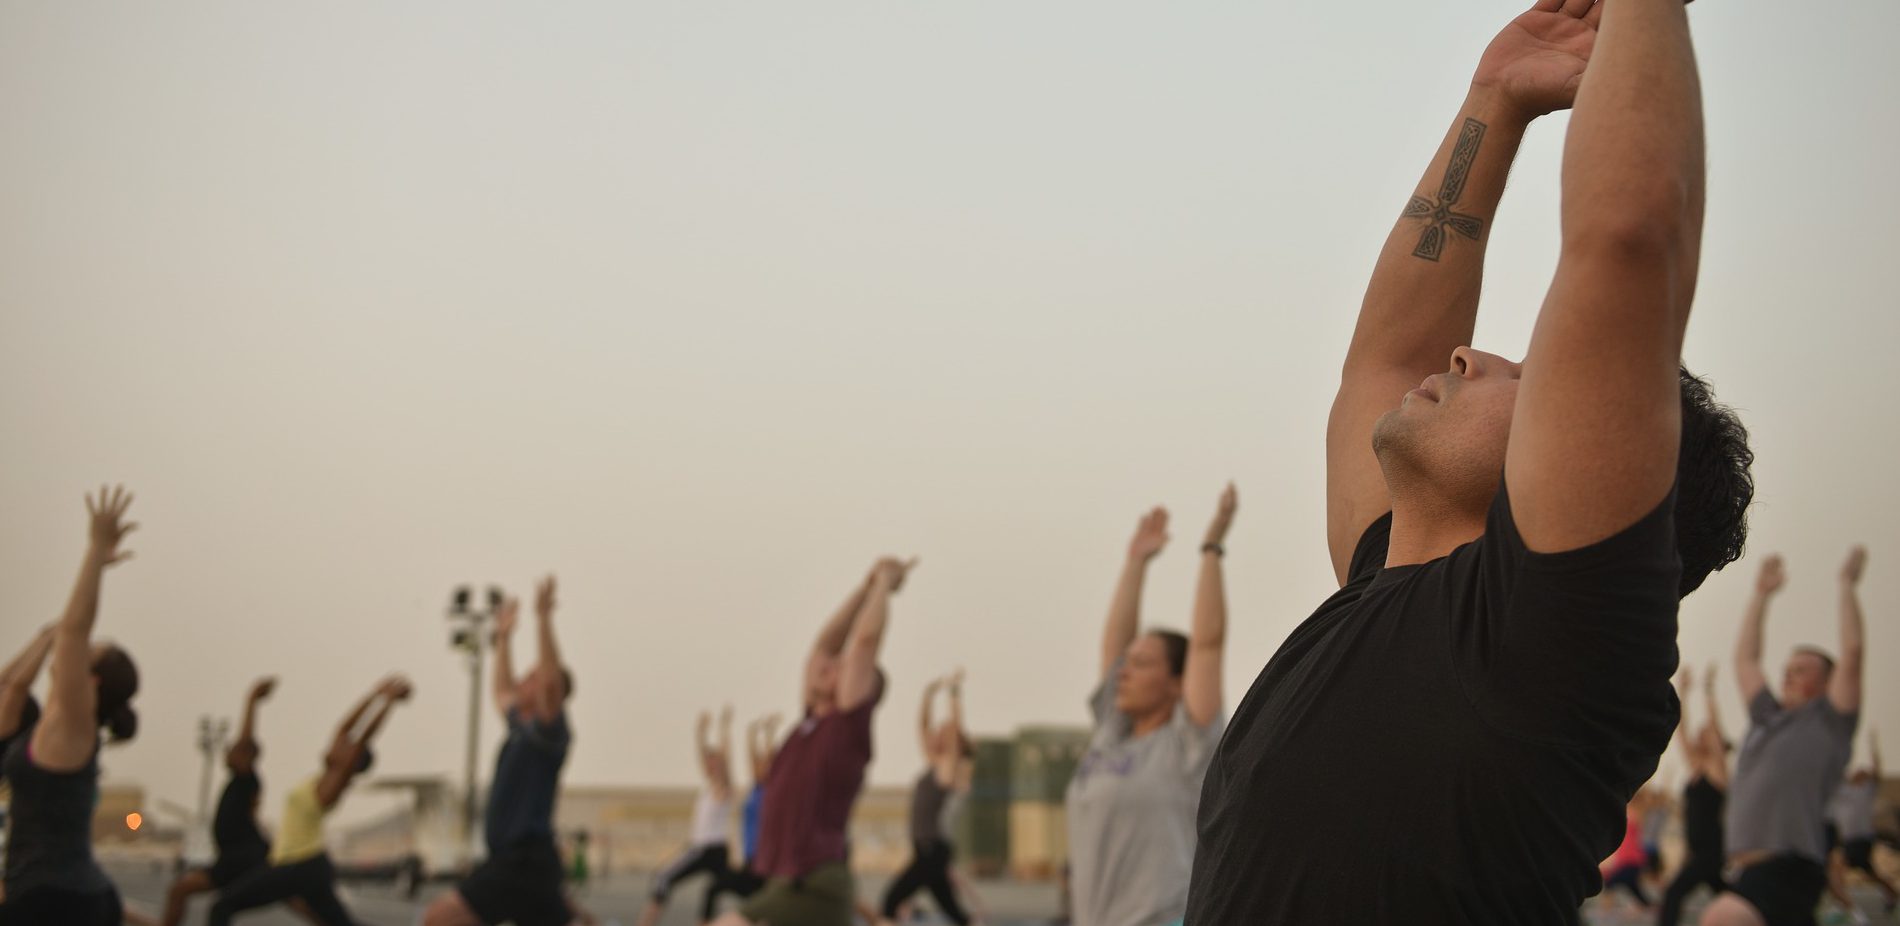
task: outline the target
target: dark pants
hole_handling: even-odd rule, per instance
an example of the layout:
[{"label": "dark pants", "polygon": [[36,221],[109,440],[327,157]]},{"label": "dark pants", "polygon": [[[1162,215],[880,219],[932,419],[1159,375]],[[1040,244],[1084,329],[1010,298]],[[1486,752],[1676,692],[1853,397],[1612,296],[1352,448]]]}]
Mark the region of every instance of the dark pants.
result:
[{"label": "dark pants", "polygon": [[237,913],[294,898],[301,899],[316,918],[327,926],[353,926],[353,921],[335,894],[335,869],[326,853],[310,859],[286,865],[263,867],[247,875],[221,892],[208,917],[208,926],[228,926]]},{"label": "dark pants", "polygon": [[714,884],[708,888],[705,904],[708,914],[707,919],[711,919],[711,913],[716,911],[718,900],[721,895],[729,893],[743,901],[749,899],[765,887],[767,879],[751,870],[748,865],[730,869],[723,874],[717,877]]},{"label": "dark pants", "polygon": [[730,876],[729,849],[723,844],[696,846],[655,874],[650,896],[655,903],[664,905],[675,887],[682,881],[697,874],[711,875],[702,903],[701,922],[711,920],[721,883]]},{"label": "dark pants", "polygon": [[1723,859],[1716,855],[1708,854],[1692,854],[1668,886],[1663,897],[1657,922],[1658,926],[1677,926],[1684,902],[1697,886],[1706,886],[1717,895],[1729,889],[1723,875]]},{"label": "dark pants", "polygon": [[1622,865],[1611,872],[1605,880],[1604,892],[1606,896],[1613,888],[1621,887],[1631,894],[1641,904],[1647,907],[1651,903],[1641,886],[1639,878],[1643,870],[1643,865]]},{"label": "dark pants", "polygon": [[121,899],[115,890],[92,893],[82,893],[44,889],[30,890],[8,898],[0,907],[0,926],[41,926],[45,924],[60,924],[64,926],[121,926],[123,912]]},{"label": "dark pants", "polygon": [[883,915],[887,918],[894,918],[902,904],[921,889],[929,889],[943,915],[960,926],[965,926],[971,921],[958,902],[950,875],[953,848],[949,842],[939,839],[915,841],[915,855],[911,863],[890,886],[884,898]]}]

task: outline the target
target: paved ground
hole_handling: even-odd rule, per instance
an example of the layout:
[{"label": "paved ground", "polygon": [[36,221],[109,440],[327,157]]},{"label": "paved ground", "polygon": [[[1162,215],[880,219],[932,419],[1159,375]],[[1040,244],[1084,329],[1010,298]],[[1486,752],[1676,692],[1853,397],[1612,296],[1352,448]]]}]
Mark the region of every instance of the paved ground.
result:
[{"label": "paved ground", "polygon": [[[1037,926],[1048,923],[1056,909],[1057,897],[1053,885],[1015,882],[979,882],[978,889],[991,913],[991,926]],[[397,896],[387,885],[346,885],[343,899],[364,926],[412,926],[419,921],[421,910],[441,887],[426,887],[415,902]],[[606,923],[634,926],[642,904],[645,879],[628,877],[594,885],[580,895],[584,903]],[[129,903],[142,910],[156,912],[169,879],[163,870],[117,867],[112,872]],[[1654,914],[1637,911],[1627,899],[1609,905],[1596,898],[1584,907],[1584,921],[1591,926],[1647,926],[1654,922]],[[677,892],[662,926],[693,926],[700,888],[690,883]],[[277,909],[240,916],[237,926],[300,926],[303,922]],[[1875,923],[1900,924],[1900,918],[1881,918],[1879,895],[1864,883],[1854,890],[1855,898]],[[867,877],[860,882],[862,897],[880,897],[885,881]],[[1703,892],[1692,899],[1683,922],[1694,924],[1695,915],[1710,898]],[[1845,915],[1831,908],[1819,918],[1823,926],[1849,923]],[[193,906],[185,923],[201,924],[209,902],[201,901]],[[945,921],[931,918],[922,922],[934,924]]]}]

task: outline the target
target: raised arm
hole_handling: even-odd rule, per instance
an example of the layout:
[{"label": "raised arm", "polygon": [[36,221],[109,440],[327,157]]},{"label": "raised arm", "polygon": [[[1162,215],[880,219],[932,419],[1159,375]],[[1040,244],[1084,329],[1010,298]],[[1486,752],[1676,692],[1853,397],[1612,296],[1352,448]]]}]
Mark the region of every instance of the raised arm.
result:
[{"label": "raised arm", "polygon": [[1870,730],[1870,755],[1874,780],[1878,783],[1884,780],[1882,774],[1882,769],[1877,730]]},{"label": "raised arm", "polygon": [[537,719],[543,722],[551,722],[560,714],[566,693],[564,671],[554,626],[554,615],[556,607],[556,579],[551,573],[537,585],[535,605],[536,613],[538,652],[535,675],[541,685],[545,686],[545,696],[538,699],[539,714]]},{"label": "raised arm", "polygon": [[959,668],[943,681],[948,709],[947,725],[952,734],[938,745],[931,759],[932,769],[939,783],[947,787],[956,787],[959,765],[963,759],[963,743],[967,735],[964,729],[961,690],[964,672]]},{"label": "raised arm", "polygon": [[248,691],[242,714],[238,736],[226,754],[227,769],[239,774],[248,774],[254,771],[254,764],[258,749],[255,732],[257,706],[275,690],[276,678],[266,677],[257,680]]},{"label": "raised arm", "polygon": [[409,697],[412,689],[407,681],[397,675],[384,681],[359,703],[338,730],[335,743],[341,746],[339,761],[329,763],[317,786],[317,799],[324,808],[333,807],[352,778],[356,775],[370,744],[378,734],[392,708]]},{"label": "raised arm", "polygon": [[1582,81],[1566,140],[1562,178],[1562,252],[1555,277],[1535,327],[1518,391],[1506,462],[1513,514],[1526,546],[1538,552],[1568,551],[1601,541],[1625,529],[1660,504],[1674,484],[1681,441],[1681,347],[1695,288],[1704,204],[1704,146],[1699,81],[1683,0],[1615,0],[1589,7],[1585,20],[1601,20],[1591,63]]},{"label": "raised arm", "polygon": [[509,597],[503,601],[496,614],[493,641],[493,656],[492,695],[496,709],[505,718],[509,716],[517,704],[519,683],[514,669],[512,655],[512,641],[519,617],[519,602],[517,598]]},{"label": "raised arm", "polygon": [[1527,125],[1536,117],[1570,106],[1596,36],[1574,1],[1544,0],[1506,26],[1483,52],[1467,96],[1382,249],[1360,309],[1327,428],[1328,542],[1337,580],[1343,585],[1354,547],[1367,527],[1391,508],[1389,493],[1371,444],[1374,423],[1426,377],[1445,370],[1454,349],[1469,344],[1475,327],[1489,229]]},{"label": "raised arm", "polygon": [[37,678],[53,644],[54,625],[48,625],[35,634],[21,651],[4,669],[0,669],[0,738],[11,737],[21,728],[24,707],[30,695],[31,686]]},{"label": "raised arm", "polygon": [[937,753],[934,732],[933,705],[938,693],[944,685],[944,678],[933,678],[926,685],[921,701],[918,729],[920,747],[926,763],[937,760]]},{"label": "raised arm", "polygon": [[1771,555],[1764,562],[1758,574],[1755,588],[1746,610],[1737,642],[1734,660],[1738,687],[1745,707],[1752,704],[1757,695],[1766,688],[1766,677],[1762,667],[1763,631],[1770,601],[1786,582],[1782,558],[1778,555]]},{"label": "raised arm", "polygon": [[823,625],[814,643],[806,664],[803,690],[808,693],[816,687],[818,677],[830,662],[841,654],[850,636],[852,627],[863,607],[878,566],[874,564],[872,569]]},{"label": "raised arm", "polygon": [[909,570],[915,567],[917,560],[903,561],[888,557],[879,563],[859,613],[852,623],[840,666],[837,700],[839,711],[849,711],[861,705],[875,694],[877,683],[877,661],[889,617],[889,600],[903,585]]},{"label": "raised arm", "polygon": [[1148,565],[1165,546],[1169,538],[1167,531],[1168,513],[1164,508],[1156,507],[1141,518],[1130,542],[1111,602],[1102,637],[1099,678],[1106,678],[1110,670],[1135,638],[1139,628],[1141,598]]},{"label": "raised arm", "polygon": [[1689,703],[1693,685],[1693,671],[1686,663],[1680,670],[1676,679],[1676,689],[1681,706],[1679,720],[1675,733],[1675,742],[1682,750],[1692,775],[1700,769],[1699,748],[1692,732]]},{"label": "raised arm", "polygon": [[99,725],[97,717],[97,691],[92,674],[91,634],[96,619],[104,571],[132,555],[119,550],[120,543],[137,525],[124,519],[133,497],[121,487],[102,488],[96,497],[88,496],[89,543],[66,609],[54,628],[50,660],[50,688],[42,716],[30,743],[35,764],[52,772],[69,772],[84,767],[94,753]]},{"label": "raised arm", "polygon": [[1215,515],[1206,532],[1201,550],[1199,577],[1196,590],[1192,625],[1183,681],[1183,696],[1189,719],[1198,726],[1205,727],[1213,722],[1221,709],[1224,647],[1227,621],[1223,571],[1224,544],[1237,509],[1237,489],[1231,482],[1220,495]]},{"label": "raised arm", "polygon": [[1844,713],[1858,712],[1861,708],[1864,665],[1864,622],[1857,589],[1863,573],[1867,557],[1865,547],[1856,546],[1850,552],[1840,576],[1840,650],[1838,663],[1829,684],[1828,697],[1836,709]]},{"label": "raised arm", "polygon": [[[1717,738],[1724,743],[1728,741],[1721,721],[1716,690],[1716,679],[1717,669],[1715,663],[1711,663],[1708,667],[1704,682],[1704,690],[1706,710],[1708,714],[1710,727],[1714,732]],[[1722,758],[1719,753],[1716,758]]]}]

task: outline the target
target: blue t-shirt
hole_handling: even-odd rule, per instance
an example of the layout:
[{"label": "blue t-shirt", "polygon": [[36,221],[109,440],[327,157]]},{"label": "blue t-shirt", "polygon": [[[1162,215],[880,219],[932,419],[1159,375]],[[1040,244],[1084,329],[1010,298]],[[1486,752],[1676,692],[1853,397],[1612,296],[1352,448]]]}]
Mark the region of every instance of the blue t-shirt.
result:
[{"label": "blue t-shirt", "polygon": [[754,786],[742,808],[742,844],[745,860],[750,861],[755,855],[760,832],[764,795],[763,782]]},{"label": "blue t-shirt", "polygon": [[526,842],[553,842],[552,820],[560,773],[568,753],[571,737],[564,712],[544,724],[515,709],[508,713],[508,734],[499,753],[485,816],[486,843],[491,857]]}]

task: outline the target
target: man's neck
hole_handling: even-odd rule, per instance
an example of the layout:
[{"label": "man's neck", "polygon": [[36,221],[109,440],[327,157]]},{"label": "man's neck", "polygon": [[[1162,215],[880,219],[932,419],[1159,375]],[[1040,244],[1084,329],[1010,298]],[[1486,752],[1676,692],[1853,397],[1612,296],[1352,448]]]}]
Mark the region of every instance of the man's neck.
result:
[{"label": "man's neck", "polygon": [[1386,567],[1391,567],[1426,563],[1445,556],[1457,548],[1480,537],[1485,529],[1485,512],[1447,503],[1442,497],[1410,499],[1395,495]]}]

